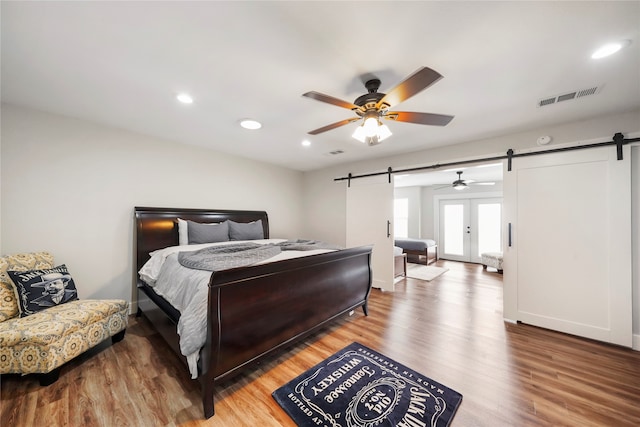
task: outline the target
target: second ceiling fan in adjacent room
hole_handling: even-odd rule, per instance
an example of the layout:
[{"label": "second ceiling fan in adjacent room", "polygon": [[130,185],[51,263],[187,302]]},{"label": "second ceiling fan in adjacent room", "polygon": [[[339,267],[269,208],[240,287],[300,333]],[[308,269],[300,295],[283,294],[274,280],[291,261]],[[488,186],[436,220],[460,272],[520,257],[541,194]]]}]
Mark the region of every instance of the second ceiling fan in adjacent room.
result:
[{"label": "second ceiling fan in adjacent room", "polygon": [[474,180],[462,180],[461,176],[463,172],[457,170],[458,178],[450,184],[443,185],[435,188],[437,190],[450,187],[459,190],[463,190],[467,188],[467,187],[471,185],[488,186],[495,185],[495,182],[490,181],[482,182],[477,182]]}]

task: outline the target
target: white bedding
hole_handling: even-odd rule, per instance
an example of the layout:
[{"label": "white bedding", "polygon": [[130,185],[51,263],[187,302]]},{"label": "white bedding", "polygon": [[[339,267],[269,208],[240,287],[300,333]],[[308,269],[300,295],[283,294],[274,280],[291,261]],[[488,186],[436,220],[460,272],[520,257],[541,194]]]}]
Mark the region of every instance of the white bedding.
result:
[{"label": "white bedding", "polygon": [[[181,313],[177,329],[180,339],[180,346],[181,352],[187,359],[192,378],[197,378],[197,362],[199,358],[199,352],[206,339],[207,325],[208,284],[212,273],[209,271],[197,270],[184,267],[178,262],[178,253],[184,251],[193,251],[213,246],[242,243],[238,241],[180,246],[175,246],[151,252],[151,257],[139,271],[141,279],[154,288],[155,292],[163,297]],[[329,252],[334,250],[322,249],[305,251],[286,250],[273,257],[258,263],[259,264]],[[282,243],[287,239],[267,239],[263,240],[251,240],[250,243],[267,244]]]}]

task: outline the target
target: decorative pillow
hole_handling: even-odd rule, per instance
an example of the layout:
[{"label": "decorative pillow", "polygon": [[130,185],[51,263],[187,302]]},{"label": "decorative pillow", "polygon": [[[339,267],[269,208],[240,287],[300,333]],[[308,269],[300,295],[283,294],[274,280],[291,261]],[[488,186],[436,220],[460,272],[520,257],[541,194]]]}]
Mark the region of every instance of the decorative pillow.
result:
[{"label": "decorative pillow", "polygon": [[229,236],[230,240],[256,240],[264,238],[264,232],[262,223],[261,219],[256,221],[248,223],[239,223],[229,220]]},{"label": "decorative pillow", "polygon": [[75,284],[68,271],[66,265],[63,264],[54,268],[24,271],[7,271],[16,288],[20,317],[25,317],[47,308],[62,304],[69,301],[78,299]]},{"label": "decorative pillow", "polygon": [[188,227],[188,244],[211,243],[229,241],[229,226],[227,221],[219,223],[199,223],[191,221],[187,221]]},{"label": "decorative pillow", "polygon": [[0,257],[0,322],[16,317],[19,312],[14,285],[6,270],[23,271],[34,269],[54,268],[54,260],[53,255],[48,252],[34,252],[32,253],[24,253],[11,255]]},{"label": "decorative pillow", "polygon": [[177,218],[178,226],[179,245],[187,245],[189,244],[188,233],[188,226],[187,221],[179,218]]}]

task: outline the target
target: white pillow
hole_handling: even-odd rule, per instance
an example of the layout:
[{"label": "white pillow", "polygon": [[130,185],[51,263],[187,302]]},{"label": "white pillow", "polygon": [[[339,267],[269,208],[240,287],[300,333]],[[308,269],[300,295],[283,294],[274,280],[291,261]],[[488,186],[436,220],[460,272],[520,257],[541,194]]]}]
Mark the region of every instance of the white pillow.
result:
[{"label": "white pillow", "polygon": [[189,244],[188,239],[188,225],[187,221],[183,220],[184,219],[177,218],[178,224],[179,241],[179,245],[187,245]]}]

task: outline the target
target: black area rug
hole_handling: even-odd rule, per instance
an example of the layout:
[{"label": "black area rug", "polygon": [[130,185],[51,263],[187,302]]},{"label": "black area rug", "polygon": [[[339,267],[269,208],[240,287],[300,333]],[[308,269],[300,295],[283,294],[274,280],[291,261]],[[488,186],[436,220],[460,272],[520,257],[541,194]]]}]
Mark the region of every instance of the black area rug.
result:
[{"label": "black area rug", "polygon": [[406,426],[415,427],[443,427],[449,425],[462,399],[461,394],[390,359],[358,343],[353,343],[273,392],[273,397],[299,426],[342,427]]}]

